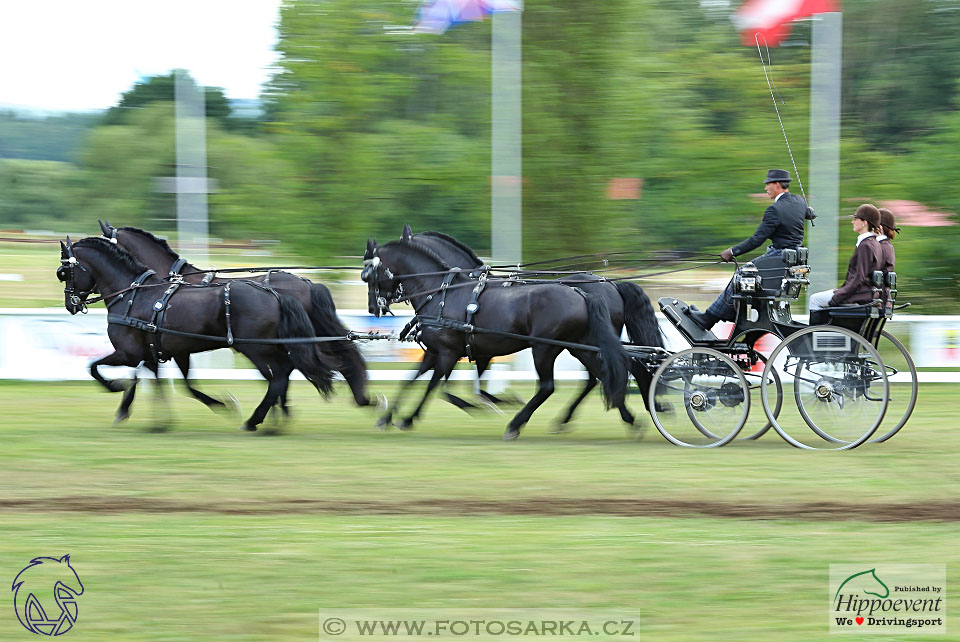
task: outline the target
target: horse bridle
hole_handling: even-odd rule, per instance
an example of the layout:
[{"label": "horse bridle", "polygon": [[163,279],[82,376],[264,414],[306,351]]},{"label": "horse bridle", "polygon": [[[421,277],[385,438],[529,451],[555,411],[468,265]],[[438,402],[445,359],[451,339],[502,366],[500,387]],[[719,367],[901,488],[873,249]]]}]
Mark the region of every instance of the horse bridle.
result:
[{"label": "horse bridle", "polygon": [[88,311],[86,299],[90,294],[98,292],[96,284],[89,291],[77,290],[76,281],[76,269],[78,268],[85,273],[87,270],[83,265],[79,263],[73,252],[72,245],[68,237],[65,247],[68,255],[66,258],[61,257],[61,267],[56,270],[57,278],[65,284],[64,292],[65,296],[69,297],[70,304],[74,306],[81,313],[86,314]]},{"label": "horse bridle", "polygon": [[[395,280],[395,276],[389,268],[383,264],[375,248],[372,258],[363,260],[363,269],[361,275],[361,280],[368,283],[369,288],[375,300],[378,310],[377,317],[387,314],[394,315],[389,306],[404,294],[402,284]],[[383,280],[395,281],[394,289],[385,297],[381,291],[380,285]]]}]

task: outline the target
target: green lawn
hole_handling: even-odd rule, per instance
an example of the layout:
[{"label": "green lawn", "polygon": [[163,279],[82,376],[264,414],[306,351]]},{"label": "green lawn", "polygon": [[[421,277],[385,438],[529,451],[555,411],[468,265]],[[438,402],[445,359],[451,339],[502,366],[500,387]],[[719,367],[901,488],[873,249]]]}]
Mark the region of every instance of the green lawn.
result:
[{"label": "green lawn", "polygon": [[[741,519],[708,517],[689,505],[723,505],[790,510],[823,501],[849,506],[860,516],[883,504],[937,502],[955,506],[960,446],[954,402],[960,386],[924,385],[911,423],[891,442],[842,453],[800,452],[773,436],[712,451],[689,451],[668,445],[649,424],[642,441],[630,441],[614,413],[602,413],[599,397],[590,397],[573,434],[548,435],[551,421],[574,394],[574,384],[563,385],[515,443],[498,441],[507,419],[490,413],[471,417],[436,399],[414,433],[372,429],[376,414],[349,406],[344,389],[328,404],[303,383],[290,391],[296,418],[284,428],[249,435],[236,430],[237,418],[217,416],[179,393],[170,397],[174,428],[166,433],[148,433],[160,414],[151,390],[139,396],[128,425],[110,426],[119,396],[101,392],[95,384],[0,383],[2,447],[0,451],[0,569],[11,579],[32,557],[70,554],[86,589],[71,640],[189,640],[205,638],[240,640],[317,639],[318,612],[346,608],[566,608],[583,614],[597,608],[639,621],[638,639],[809,640],[827,638],[827,575],[829,563],[872,562],[947,564],[958,562],[956,510],[942,521],[882,523],[882,513],[864,521],[791,518]],[[260,383],[230,383],[248,412],[263,393]],[[663,512],[619,512],[614,501],[663,500]],[[0,639],[26,639],[10,607],[0,618]],[[206,383],[204,389],[224,391],[224,383]]]}]

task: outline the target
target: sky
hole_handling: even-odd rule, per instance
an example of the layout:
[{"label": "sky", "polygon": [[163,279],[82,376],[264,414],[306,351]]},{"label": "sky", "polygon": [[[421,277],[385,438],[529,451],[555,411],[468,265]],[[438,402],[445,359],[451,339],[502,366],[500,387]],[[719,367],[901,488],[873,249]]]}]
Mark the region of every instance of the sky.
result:
[{"label": "sky", "polygon": [[168,73],[174,68],[186,68],[201,85],[221,87],[229,98],[257,98],[278,56],[274,50],[280,0],[0,0],[0,104],[43,110],[82,110],[105,109],[117,103],[122,93],[143,77]]}]

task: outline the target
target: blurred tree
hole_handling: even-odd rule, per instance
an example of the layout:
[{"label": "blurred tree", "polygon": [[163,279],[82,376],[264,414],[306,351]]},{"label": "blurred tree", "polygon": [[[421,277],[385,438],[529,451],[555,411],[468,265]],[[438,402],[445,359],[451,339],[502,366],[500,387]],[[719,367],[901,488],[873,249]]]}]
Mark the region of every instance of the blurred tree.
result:
[{"label": "blurred tree", "polygon": [[[117,125],[125,123],[130,114],[155,102],[171,102],[175,100],[175,71],[165,75],[153,76],[138,82],[129,90],[123,93],[120,102],[106,112],[102,123],[108,125]],[[219,87],[205,87],[205,112],[208,119],[214,119],[225,129],[245,128],[250,119],[233,119],[229,101]],[[188,75],[191,85],[196,86],[195,80]]]},{"label": "blurred tree", "polygon": [[[80,162],[86,182],[78,201],[82,210],[90,220],[109,218],[114,225],[135,225],[155,231],[173,231],[176,227],[175,195],[156,191],[155,179],[175,175],[174,120],[173,103],[158,101],[125,116],[123,125],[103,126],[93,131],[88,148]],[[212,235],[231,236],[291,237],[305,231],[306,217],[289,204],[297,201],[298,187],[292,168],[278,156],[273,146],[265,140],[223,131],[212,119],[207,124],[208,176],[217,182],[217,190],[209,199],[210,230]],[[301,223],[300,227],[287,227],[297,222]]]},{"label": "blurred tree", "polygon": [[15,158],[37,160],[48,160],[69,162],[75,160],[75,156],[82,147],[89,132],[100,121],[101,113],[68,113],[37,118],[19,115],[12,111],[0,112],[0,158]]},{"label": "blurred tree", "polygon": [[956,36],[960,28],[960,0],[844,0],[843,100],[844,128],[850,128],[875,148],[895,150],[911,139],[928,132],[931,117],[957,107],[956,70],[960,64],[960,48]]},{"label": "blurred tree", "polygon": [[331,0],[321,3],[287,3],[282,7],[280,27],[281,72],[274,78],[267,95],[268,129],[300,171],[309,201],[313,235],[298,240],[312,245],[312,252],[360,253],[365,237],[396,238],[405,222],[418,229],[437,228],[454,234],[481,251],[489,247],[489,25],[473,25],[436,37],[393,32],[392,25],[411,24],[414,3],[361,0]]},{"label": "blurred tree", "polygon": [[78,220],[71,198],[80,181],[80,174],[74,166],[61,162],[0,159],[0,229],[54,229],[62,232],[66,223]]}]

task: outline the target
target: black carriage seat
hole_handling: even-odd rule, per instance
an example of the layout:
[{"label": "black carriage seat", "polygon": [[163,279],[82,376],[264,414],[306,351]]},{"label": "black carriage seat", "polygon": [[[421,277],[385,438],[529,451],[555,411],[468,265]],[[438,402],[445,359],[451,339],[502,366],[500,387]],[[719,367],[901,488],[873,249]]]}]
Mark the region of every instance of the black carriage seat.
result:
[{"label": "black carriage seat", "polygon": [[809,321],[811,325],[833,325],[846,328],[862,334],[870,324],[870,320],[878,320],[883,317],[888,319],[892,317],[893,304],[897,293],[895,288],[897,276],[895,272],[885,273],[881,271],[875,271],[872,276],[873,294],[873,299],[866,303],[842,305],[811,311]]},{"label": "black carriage seat", "polygon": [[658,301],[659,307],[664,315],[688,341],[693,346],[708,346],[725,344],[726,340],[718,338],[712,331],[704,329],[691,318],[686,312],[690,307],[684,302],[671,297],[660,297]]},{"label": "black carriage seat", "polygon": [[804,247],[793,249],[786,249],[779,255],[763,255],[744,265],[735,277],[734,291],[743,296],[768,297],[798,299],[803,285],[810,283],[806,277],[809,272],[807,264],[808,250]]}]

